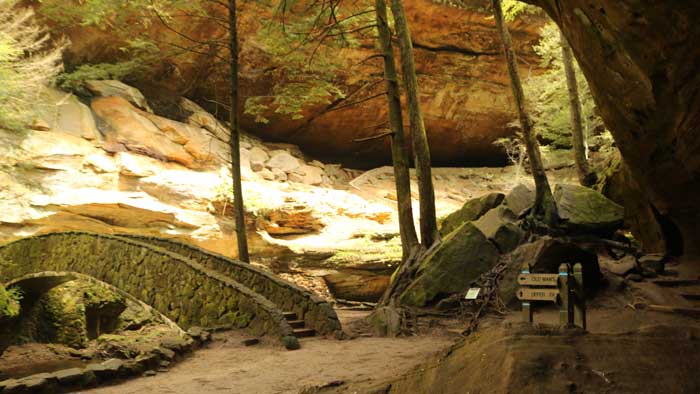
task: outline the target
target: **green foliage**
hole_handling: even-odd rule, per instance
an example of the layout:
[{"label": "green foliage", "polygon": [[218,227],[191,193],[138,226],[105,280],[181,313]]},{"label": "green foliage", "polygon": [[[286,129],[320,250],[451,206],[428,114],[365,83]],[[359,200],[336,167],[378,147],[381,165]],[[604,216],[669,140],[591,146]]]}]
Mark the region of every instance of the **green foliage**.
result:
[{"label": "green foliage", "polygon": [[79,66],[71,72],[65,72],[59,75],[56,79],[57,85],[63,89],[80,94],[86,94],[87,92],[84,85],[87,80],[103,80],[112,79],[124,81],[128,81],[131,77],[144,72],[159,60],[160,52],[158,48],[153,42],[141,39],[129,41],[127,46],[120,49],[130,59],[114,63],[85,64]]},{"label": "green foliage", "polygon": [[[543,143],[552,145],[556,148],[571,148],[571,132],[572,128],[570,116],[569,98],[565,72],[562,60],[561,46],[558,27],[554,22],[550,22],[541,29],[541,39],[534,49],[542,58],[542,66],[549,70],[540,75],[532,76],[526,80],[524,86],[529,102],[531,115],[537,131]],[[575,64],[579,94],[582,106],[582,115],[584,131],[596,129],[602,125],[602,119],[596,114],[595,105],[587,81],[576,63]]]},{"label": "green foliage", "polygon": [[[525,14],[536,14],[540,12],[540,8],[517,0],[502,0],[501,4],[505,19],[509,22],[514,21],[516,18]],[[476,12],[487,13],[492,13],[491,5],[490,2],[476,2],[476,3],[460,0],[432,0],[434,3],[450,7],[476,11]]]},{"label": "green foliage", "polygon": [[[264,96],[247,97],[245,104],[245,112],[255,117],[258,122],[267,122],[271,113],[302,119],[304,109],[329,104],[346,96],[334,81],[342,65],[337,62],[337,49],[358,46],[357,33],[367,33],[371,30],[361,26],[373,24],[373,12],[368,12],[357,17],[346,17],[360,10],[372,11],[368,6],[355,4],[331,9],[327,7],[318,8],[287,0],[275,18],[264,23],[263,27],[253,39],[270,59],[265,69],[265,77],[279,82]],[[202,0],[74,0],[69,8],[64,0],[43,0],[40,10],[43,16],[65,28],[81,25],[112,32],[128,44],[123,47],[116,62],[79,65],[60,76],[57,81],[62,88],[84,94],[84,81],[94,79],[137,80],[167,57],[186,55],[189,48],[199,51],[213,50],[225,61],[228,55],[226,36],[212,37],[211,49],[195,43],[172,30],[156,43],[148,36],[150,25],[162,21],[175,29],[182,25],[183,18],[189,18],[196,23],[209,20],[225,27],[226,11],[224,4]],[[211,77],[225,79],[226,67],[219,67],[221,75]]]},{"label": "green foliage", "polygon": [[44,91],[55,75],[60,71],[62,66],[61,55],[63,46],[61,42],[53,46],[47,32],[35,22],[33,10],[18,7],[16,0],[0,0],[0,127],[13,130],[22,130],[30,123],[36,115],[37,108],[45,104]]},{"label": "green foliage", "polygon": [[517,0],[503,0],[502,5],[504,16],[507,21],[513,21],[519,16],[526,14],[537,14],[540,10],[539,8]]},{"label": "green foliage", "polygon": [[135,23],[146,28],[149,24],[151,12],[163,6],[166,2],[158,0],[85,0],[74,1],[68,0],[41,0],[40,14],[45,17],[63,26],[69,26],[77,24],[96,27],[102,30],[109,30],[117,34],[126,27]]},{"label": "green foliage", "polygon": [[58,0],[43,0],[39,9],[41,16],[64,28],[80,25],[108,32],[126,44],[118,49],[120,53],[115,62],[78,65],[58,76],[57,83],[63,89],[80,94],[85,94],[84,82],[93,79],[113,79],[127,81],[134,79],[152,67],[167,54],[148,36],[148,30],[156,18],[156,12],[166,19],[170,18],[169,8],[197,2],[154,0],[93,0],[73,1],[70,7],[65,5],[66,1]]},{"label": "green foliage", "polygon": [[2,286],[0,286],[0,318],[5,317],[14,317],[18,315],[20,310],[20,302],[22,298],[22,292],[18,289],[6,289]]},{"label": "green foliage", "polygon": [[262,48],[269,56],[271,63],[266,73],[269,77],[282,82],[273,87],[270,95],[262,97],[251,97],[246,100],[245,113],[256,117],[257,122],[267,123],[269,119],[265,116],[271,112],[289,116],[293,119],[301,119],[305,108],[331,104],[333,101],[345,98],[345,93],[339,88],[336,80],[339,73],[348,64],[343,64],[338,55],[338,51],[359,46],[367,33],[374,33],[374,14],[371,8],[361,2],[351,6],[334,9],[306,9],[302,12],[296,13],[286,10],[284,17],[276,18],[266,24],[256,37]]}]

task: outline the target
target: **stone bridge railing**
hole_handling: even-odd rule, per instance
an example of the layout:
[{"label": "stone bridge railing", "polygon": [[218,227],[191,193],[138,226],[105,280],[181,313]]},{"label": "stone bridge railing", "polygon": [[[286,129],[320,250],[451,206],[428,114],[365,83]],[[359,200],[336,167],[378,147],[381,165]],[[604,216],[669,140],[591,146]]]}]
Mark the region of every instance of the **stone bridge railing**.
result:
[{"label": "stone bridge railing", "polygon": [[305,321],[307,327],[315,329],[320,334],[331,334],[342,329],[335,311],[328,302],[307,290],[252,265],[235,260],[226,257],[177,240],[146,236],[126,234],[120,234],[119,236],[137,240],[154,245],[186,257],[198,262],[208,268],[232,278],[268,299],[284,310],[294,312]]},{"label": "stone bridge railing", "polygon": [[194,325],[207,327],[229,325],[249,328],[253,333],[277,336],[289,347],[298,346],[291,327],[286,321],[280,308],[268,299],[229,277],[191,259],[156,246],[130,239],[106,235],[78,232],[67,232],[35,236],[22,239],[0,246],[0,282],[5,282],[30,274],[45,271],[69,271],[88,275],[112,285],[128,293],[159,311],[182,327],[187,328]]}]

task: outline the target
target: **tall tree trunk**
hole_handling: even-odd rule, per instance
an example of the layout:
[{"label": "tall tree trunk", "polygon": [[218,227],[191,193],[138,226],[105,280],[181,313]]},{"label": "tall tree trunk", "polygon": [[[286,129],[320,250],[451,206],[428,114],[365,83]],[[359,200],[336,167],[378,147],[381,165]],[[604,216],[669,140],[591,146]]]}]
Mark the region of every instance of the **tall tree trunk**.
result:
[{"label": "tall tree trunk", "polygon": [[384,63],[384,75],[386,84],[390,124],[392,132],[392,156],[397,196],[399,225],[403,254],[402,262],[408,259],[412,250],[419,244],[414,224],[411,198],[409,164],[409,155],[405,143],[399,87],[393,49],[391,41],[391,32],[388,25],[388,19],[385,0],[375,0],[376,17],[379,35],[378,39],[381,47]]},{"label": "tall tree trunk", "polygon": [[580,183],[585,186],[591,186],[595,181],[595,174],[590,171],[585,152],[584,140],[582,122],[581,107],[572,53],[571,49],[566,38],[560,30],[560,40],[562,52],[562,59],[566,76],[570,105],[570,112],[572,127],[572,140],[577,171]]},{"label": "tall tree trunk", "polygon": [[240,134],[238,110],[239,95],[238,88],[238,49],[236,15],[236,0],[229,0],[229,46],[231,58],[230,65],[231,91],[230,130],[230,135],[229,142],[231,153],[231,166],[234,200],[233,204],[236,227],[238,254],[240,260],[246,262],[250,262],[248,250],[242,189],[241,172],[240,143]]},{"label": "tall tree trunk", "polygon": [[552,227],[556,226],[558,219],[557,209],[542,161],[538,142],[532,128],[532,122],[527,112],[523,89],[517,67],[515,55],[510,34],[505,23],[502,7],[501,0],[491,0],[497,27],[501,38],[511,83],[513,93],[522,130],[527,153],[530,163],[536,188],[536,199],[531,213],[534,217],[543,219],[545,224]]},{"label": "tall tree trunk", "polygon": [[411,37],[402,0],[391,0],[391,8],[394,19],[401,57],[402,72],[407,101],[415,160],[415,164],[418,182],[420,205],[420,227],[421,243],[426,249],[431,247],[434,242],[439,239],[435,206],[435,195],[432,181],[430,153],[425,128],[419,104],[418,93],[418,86]]}]

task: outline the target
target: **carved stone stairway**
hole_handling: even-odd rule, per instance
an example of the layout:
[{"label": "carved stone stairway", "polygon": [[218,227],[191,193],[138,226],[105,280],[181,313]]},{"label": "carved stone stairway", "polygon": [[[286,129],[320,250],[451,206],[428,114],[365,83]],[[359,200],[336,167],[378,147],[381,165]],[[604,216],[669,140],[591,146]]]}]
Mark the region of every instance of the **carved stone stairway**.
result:
[{"label": "carved stone stairway", "polygon": [[295,337],[300,338],[312,337],[316,335],[315,330],[311,328],[307,328],[304,320],[300,320],[295,312],[291,312],[282,312],[288,324],[293,328],[293,333]]}]

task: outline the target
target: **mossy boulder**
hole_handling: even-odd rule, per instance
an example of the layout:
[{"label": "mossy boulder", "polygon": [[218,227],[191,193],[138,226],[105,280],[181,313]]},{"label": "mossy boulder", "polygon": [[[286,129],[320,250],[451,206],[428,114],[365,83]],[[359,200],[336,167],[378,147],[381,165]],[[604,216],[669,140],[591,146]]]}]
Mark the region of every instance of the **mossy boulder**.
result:
[{"label": "mossy boulder", "polygon": [[491,269],[497,262],[499,253],[497,249],[478,228],[471,223],[465,223],[444,238],[442,244],[421,264],[416,278],[401,296],[402,303],[414,306],[425,306],[436,302],[448,295],[465,292],[473,281],[477,279],[482,273]]},{"label": "mossy boulder", "polygon": [[560,184],[555,187],[554,194],[560,217],[563,221],[563,226],[570,233],[587,233],[608,236],[623,225],[624,217],[624,208],[593,189],[577,185]]},{"label": "mossy boulder", "polygon": [[529,209],[534,205],[535,197],[535,191],[530,187],[523,184],[519,184],[512,188],[505,197],[502,204],[512,212],[514,219],[516,219],[525,211]]},{"label": "mossy boulder", "polygon": [[469,200],[458,210],[450,214],[443,221],[440,230],[441,236],[446,236],[459,227],[464,223],[476,220],[489,211],[500,204],[504,200],[505,195],[501,193],[491,193],[478,198]]},{"label": "mossy boulder", "polygon": [[144,307],[134,302],[126,301],[126,308],[119,316],[119,320],[116,329],[117,331],[124,330],[137,330],[147,325],[152,322],[159,320],[154,314],[152,310],[144,308]]},{"label": "mossy boulder", "polygon": [[286,349],[289,350],[296,350],[300,349],[300,345],[299,341],[296,337],[291,335],[287,335],[287,336],[282,337],[282,342]]},{"label": "mossy boulder", "polygon": [[524,232],[514,223],[514,216],[511,210],[505,206],[501,205],[489,211],[479,219],[473,222],[474,226],[478,228],[498,249],[502,253],[506,253],[511,251],[519,245],[525,236]]}]

